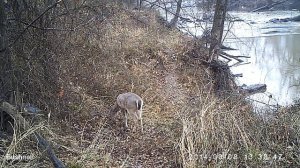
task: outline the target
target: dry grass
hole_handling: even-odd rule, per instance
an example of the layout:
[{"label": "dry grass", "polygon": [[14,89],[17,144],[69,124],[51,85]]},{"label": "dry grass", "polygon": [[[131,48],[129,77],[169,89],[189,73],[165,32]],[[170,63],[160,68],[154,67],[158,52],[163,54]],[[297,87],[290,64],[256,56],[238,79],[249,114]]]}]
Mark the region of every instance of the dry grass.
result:
[{"label": "dry grass", "polygon": [[[286,111],[286,109],[278,113],[269,114],[269,117],[262,116],[252,112],[251,108],[247,104],[240,102],[221,101],[209,96],[204,97],[202,93],[199,97],[190,102],[188,106],[179,113],[183,126],[181,138],[179,142],[180,146],[180,153],[183,167],[264,167],[297,167],[299,164],[299,133],[299,109],[295,111]],[[264,118],[270,118],[267,120]]]},{"label": "dry grass", "polygon": [[[238,167],[299,166],[299,151],[299,107],[290,111],[284,110],[276,114],[273,120],[266,121],[261,117],[252,112],[251,106],[238,97],[231,97],[221,99],[214,96],[216,83],[221,84],[223,79],[216,82],[216,71],[198,61],[207,57],[203,48],[197,48],[194,42],[177,31],[167,29],[157,22],[155,13],[148,11],[128,11],[111,4],[104,9],[109,9],[109,15],[102,20],[96,18],[92,19],[74,32],[64,32],[48,33],[46,40],[47,51],[45,55],[51,58],[49,65],[51,70],[47,78],[41,72],[41,64],[34,62],[35,69],[29,73],[31,78],[25,85],[37,89],[33,92],[25,93],[24,99],[35,102],[51,115],[44,126],[34,127],[25,133],[17,134],[12,143],[6,151],[12,153],[25,150],[19,145],[29,143],[32,150],[36,147],[33,142],[28,142],[26,136],[36,129],[41,130],[54,145],[54,149],[62,160],[70,167]],[[128,91],[132,91],[142,96],[145,102],[144,119],[144,133],[131,131],[127,132],[123,130],[124,121],[121,115],[117,115],[115,122],[109,122],[106,117],[118,94]],[[260,158],[264,154],[271,156],[283,154],[283,159],[265,161]],[[89,18],[89,12],[78,12],[76,16],[75,22]],[[57,25],[63,24],[68,25],[71,18],[59,19]],[[213,159],[218,154],[226,155],[226,159]],[[31,163],[36,164],[42,163],[39,159],[46,160],[38,157]],[[36,44],[32,43],[25,47],[34,50]],[[129,120],[129,125],[134,127],[132,120]],[[228,159],[229,154],[233,155],[234,159]],[[50,80],[52,85],[46,83]]]}]

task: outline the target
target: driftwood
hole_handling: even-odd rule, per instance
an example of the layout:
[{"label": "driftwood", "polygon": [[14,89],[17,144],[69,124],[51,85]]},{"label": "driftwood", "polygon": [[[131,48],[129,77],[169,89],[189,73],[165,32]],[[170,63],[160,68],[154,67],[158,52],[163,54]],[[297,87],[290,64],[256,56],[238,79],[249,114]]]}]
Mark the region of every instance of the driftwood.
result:
[{"label": "driftwood", "polygon": [[[48,141],[41,136],[38,132],[33,133],[30,138],[34,141],[37,141],[38,145],[40,149],[47,152],[47,155],[53,164],[54,167],[57,168],[65,168],[64,164],[63,163],[60,159],[57,158]],[[7,113],[13,118],[14,118],[15,122],[20,122],[25,127],[22,129],[26,130],[30,127],[29,126],[28,122],[24,119],[22,115],[18,113],[15,107],[10,104],[6,102],[3,102],[1,107],[0,108]]]},{"label": "driftwood", "polygon": [[267,88],[266,84],[256,84],[252,85],[248,85],[250,86],[244,85],[239,87],[239,92],[243,94],[244,95],[248,96],[258,93],[263,93],[265,92]]}]

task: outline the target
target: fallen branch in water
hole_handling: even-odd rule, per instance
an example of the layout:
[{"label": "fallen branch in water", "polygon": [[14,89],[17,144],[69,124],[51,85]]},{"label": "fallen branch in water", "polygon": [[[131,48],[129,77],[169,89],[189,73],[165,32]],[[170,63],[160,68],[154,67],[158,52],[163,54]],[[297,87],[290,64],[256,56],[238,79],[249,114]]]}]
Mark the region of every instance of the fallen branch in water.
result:
[{"label": "fallen branch in water", "polygon": [[237,74],[233,74],[233,77],[243,77],[243,74],[241,73]]},{"label": "fallen branch in water", "polygon": [[252,62],[240,63],[242,62],[238,62],[228,67],[237,67],[238,66],[250,64]]},{"label": "fallen branch in water", "polygon": [[222,45],[221,44],[220,49],[225,50],[237,50],[237,49],[229,47]]},{"label": "fallen branch in water", "polygon": [[241,59],[239,58],[251,58],[248,56],[237,56],[231,55],[222,51],[220,52],[220,56],[226,59],[230,59],[231,58],[237,60],[239,62],[245,62]]},{"label": "fallen branch in water", "polygon": [[254,84],[252,85],[248,85],[248,86],[246,85],[242,86],[239,88],[239,92],[243,94],[244,95],[248,96],[259,93],[264,93],[267,89],[267,85],[265,84]]},{"label": "fallen branch in water", "polygon": [[231,61],[233,60],[225,56],[221,55],[220,56],[228,61],[227,63]]}]

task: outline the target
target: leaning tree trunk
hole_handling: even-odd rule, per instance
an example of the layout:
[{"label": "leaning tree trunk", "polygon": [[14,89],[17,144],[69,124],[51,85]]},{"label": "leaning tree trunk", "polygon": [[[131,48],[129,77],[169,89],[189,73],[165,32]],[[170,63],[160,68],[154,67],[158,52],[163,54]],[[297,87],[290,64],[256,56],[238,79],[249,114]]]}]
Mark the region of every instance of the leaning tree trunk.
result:
[{"label": "leaning tree trunk", "polygon": [[182,5],[182,0],[178,0],[177,2],[177,6],[175,15],[171,21],[170,22],[168,26],[171,27],[175,27],[177,23],[179,18]]},{"label": "leaning tree trunk", "polygon": [[222,41],[223,32],[224,28],[224,23],[226,15],[227,9],[227,4],[228,0],[217,0],[216,2],[214,18],[213,22],[213,26],[211,32],[211,42],[209,51],[210,59],[209,61],[212,61],[218,55],[215,51],[219,52],[218,51],[218,48],[220,48]]}]

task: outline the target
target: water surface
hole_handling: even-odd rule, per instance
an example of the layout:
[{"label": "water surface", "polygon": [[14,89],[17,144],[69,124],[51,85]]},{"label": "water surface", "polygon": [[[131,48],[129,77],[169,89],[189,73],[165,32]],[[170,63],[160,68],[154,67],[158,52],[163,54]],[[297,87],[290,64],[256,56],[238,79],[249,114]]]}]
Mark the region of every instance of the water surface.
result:
[{"label": "water surface", "polygon": [[[245,21],[235,23],[228,34],[225,43],[227,45],[237,49],[236,51],[229,51],[228,53],[235,55],[239,55],[250,56],[251,58],[244,60],[251,63],[244,65],[231,68],[234,73],[243,73],[243,77],[238,79],[238,83],[243,84],[250,84],[263,83],[267,84],[267,90],[266,94],[259,94],[253,97],[253,99],[258,99],[267,103],[285,105],[293,103],[293,101],[300,98],[300,23],[295,22],[273,23],[267,23],[268,20],[274,18],[283,18],[296,16],[300,13],[295,11],[272,11],[274,12],[252,13],[231,13],[232,16],[237,16],[243,19]],[[270,99],[269,95],[272,95],[272,99]]]},{"label": "water surface", "polygon": [[[225,29],[224,33],[225,37],[225,45],[239,50],[227,51],[227,54],[249,56],[249,59],[243,59],[250,64],[248,64],[232,68],[233,73],[242,73],[244,77],[236,79],[240,85],[245,84],[267,84],[267,92],[263,94],[258,94],[250,98],[270,104],[274,104],[287,105],[300,98],[300,22],[291,22],[275,23],[267,22],[271,19],[278,18],[288,18],[300,15],[300,11],[269,11],[267,12],[254,13],[246,12],[228,12],[232,20],[243,20],[233,22],[228,20],[225,24]],[[203,33],[203,28],[207,28],[211,27],[211,23],[201,23],[201,25],[195,25],[195,23],[186,23],[181,30],[199,36]],[[197,18],[201,18],[202,13],[192,9],[186,16],[192,15]],[[229,63],[233,64],[234,62]]]}]

